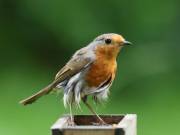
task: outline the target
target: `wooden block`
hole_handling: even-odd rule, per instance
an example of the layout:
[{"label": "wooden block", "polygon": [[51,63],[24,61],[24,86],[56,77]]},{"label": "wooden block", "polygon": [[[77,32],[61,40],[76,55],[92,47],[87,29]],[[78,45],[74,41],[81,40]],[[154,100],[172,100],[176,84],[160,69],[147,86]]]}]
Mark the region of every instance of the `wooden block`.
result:
[{"label": "wooden block", "polygon": [[106,135],[136,135],[137,129],[136,130],[137,116],[134,114],[128,114],[126,115],[100,115],[100,117],[109,125],[96,125],[93,123],[98,123],[98,119],[93,115],[75,115],[74,118],[75,126],[70,126],[68,122],[69,122],[70,118],[68,115],[62,117],[51,127],[52,135]]}]

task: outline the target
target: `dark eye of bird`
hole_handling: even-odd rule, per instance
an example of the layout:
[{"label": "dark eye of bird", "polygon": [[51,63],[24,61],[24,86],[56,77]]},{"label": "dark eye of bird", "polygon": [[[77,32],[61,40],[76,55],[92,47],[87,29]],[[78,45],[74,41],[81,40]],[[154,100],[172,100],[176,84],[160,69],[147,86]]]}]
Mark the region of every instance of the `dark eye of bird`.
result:
[{"label": "dark eye of bird", "polygon": [[111,39],[105,39],[105,43],[108,44],[110,44],[112,42]]}]

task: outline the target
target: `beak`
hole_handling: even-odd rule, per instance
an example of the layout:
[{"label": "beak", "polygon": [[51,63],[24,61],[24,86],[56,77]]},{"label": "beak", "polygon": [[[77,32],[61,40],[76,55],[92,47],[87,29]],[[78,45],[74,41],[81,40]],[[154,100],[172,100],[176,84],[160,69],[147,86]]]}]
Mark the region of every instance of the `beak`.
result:
[{"label": "beak", "polygon": [[128,41],[124,41],[123,44],[124,45],[132,45],[132,43]]}]

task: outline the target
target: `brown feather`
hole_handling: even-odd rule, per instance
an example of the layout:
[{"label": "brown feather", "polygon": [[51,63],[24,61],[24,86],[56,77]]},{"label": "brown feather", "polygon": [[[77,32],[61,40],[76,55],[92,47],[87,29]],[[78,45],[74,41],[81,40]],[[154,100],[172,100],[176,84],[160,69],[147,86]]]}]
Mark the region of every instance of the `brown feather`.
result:
[{"label": "brown feather", "polygon": [[[79,72],[84,68],[90,64],[92,62],[91,59],[90,59],[86,57],[82,57],[83,54],[86,54],[81,52],[83,51],[79,50],[79,54],[78,51],[69,62],[58,72],[56,76],[54,81],[46,87],[41,90],[35,94],[19,102],[24,105],[30,104],[34,102],[42,96],[47,94],[53,90],[53,88],[54,88],[61,82],[69,78]],[[84,51],[84,48],[83,49]]]}]

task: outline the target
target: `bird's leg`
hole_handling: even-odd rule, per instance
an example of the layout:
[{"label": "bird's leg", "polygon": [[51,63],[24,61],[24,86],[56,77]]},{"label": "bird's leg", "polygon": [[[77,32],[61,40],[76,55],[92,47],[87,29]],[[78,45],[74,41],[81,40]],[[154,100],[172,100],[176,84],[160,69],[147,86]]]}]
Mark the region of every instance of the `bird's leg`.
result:
[{"label": "bird's leg", "polygon": [[69,125],[74,126],[75,125],[74,120],[74,119],[72,111],[72,105],[71,102],[69,106],[70,110],[70,120]]},{"label": "bird's leg", "polygon": [[96,115],[96,116],[99,120],[101,124],[106,125],[107,125],[101,117],[95,112],[91,106],[87,101],[87,97],[85,97],[81,100],[83,100],[83,102],[91,112],[95,115]]}]

